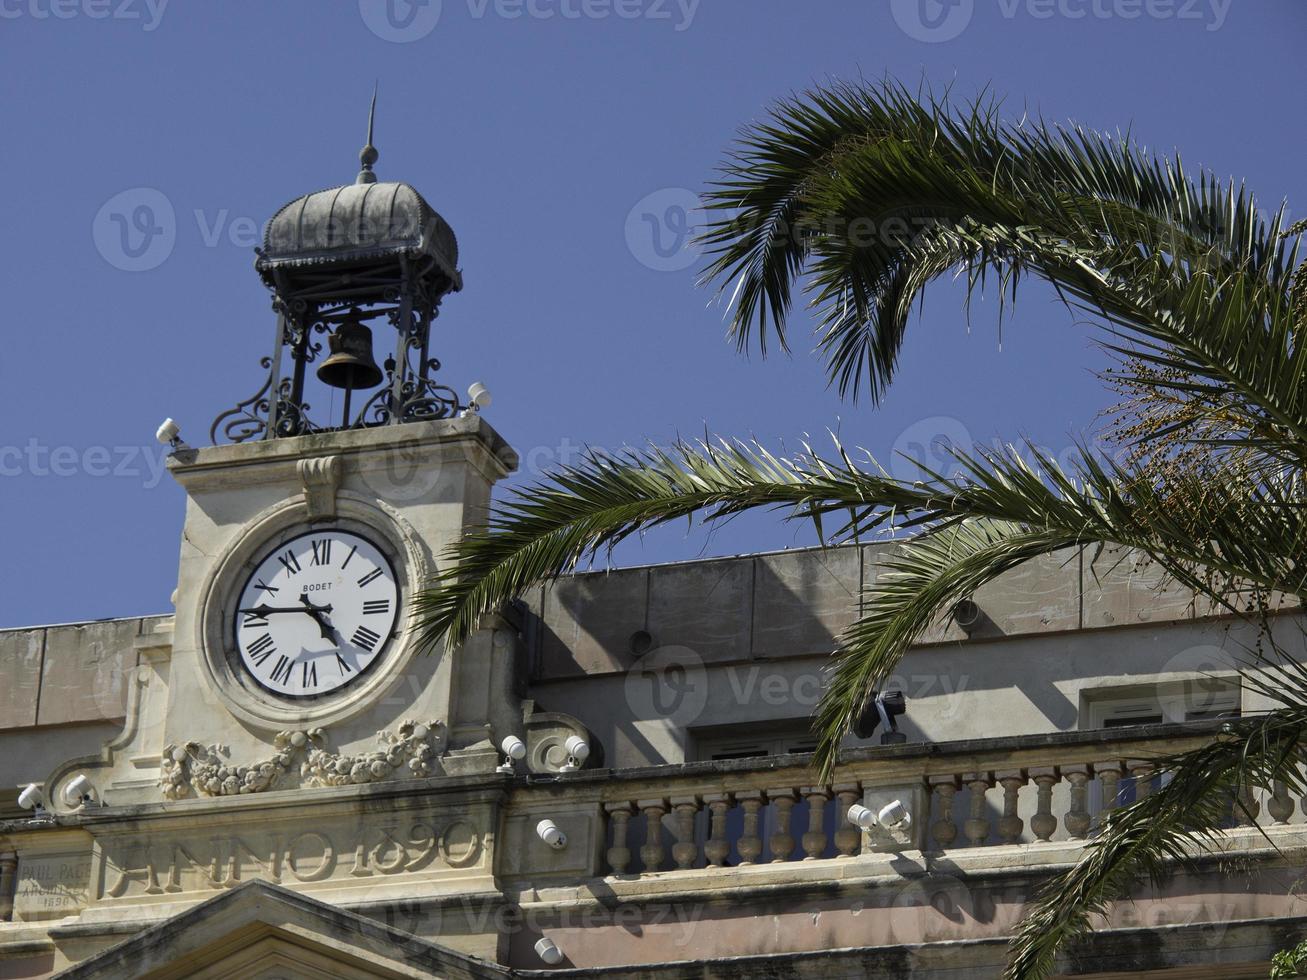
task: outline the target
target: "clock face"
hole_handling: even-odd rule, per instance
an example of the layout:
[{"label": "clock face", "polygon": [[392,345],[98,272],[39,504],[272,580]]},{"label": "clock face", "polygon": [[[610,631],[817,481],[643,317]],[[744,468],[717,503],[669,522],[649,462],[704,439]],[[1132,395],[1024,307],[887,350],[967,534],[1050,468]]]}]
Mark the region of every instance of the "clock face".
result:
[{"label": "clock face", "polygon": [[269,550],[261,559],[238,594],[233,631],[241,665],[260,686],[287,699],[322,696],[347,686],[383,657],[394,634],[401,599],[394,569],[384,553],[362,535],[328,528],[300,535]]}]

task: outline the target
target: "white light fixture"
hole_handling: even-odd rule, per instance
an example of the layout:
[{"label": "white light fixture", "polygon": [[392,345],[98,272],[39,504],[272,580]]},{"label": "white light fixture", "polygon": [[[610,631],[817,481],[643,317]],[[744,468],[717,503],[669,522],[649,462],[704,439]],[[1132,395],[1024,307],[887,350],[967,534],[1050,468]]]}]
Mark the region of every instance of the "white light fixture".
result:
[{"label": "white light fixture", "polygon": [[511,775],[514,771],[514,762],[523,759],[527,752],[527,747],[523,740],[515,735],[508,735],[501,742],[500,747],[505,757],[505,762],[496,768],[498,772]]},{"label": "white light fixture", "polygon": [[550,819],[546,818],[537,823],[536,832],[540,839],[553,849],[558,850],[564,849],[567,844],[567,838],[564,832]]},{"label": "white light fixture", "polygon": [[566,764],[560,768],[562,772],[571,772],[580,769],[590,754],[590,747],[587,741],[579,736],[574,735],[568,737],[564,743],[564,748],[568,756]]},{"label": "white light fixture", "polygon": [[876,814],[870,809],[860,804],[853,804],[848,811],[848,819],[851,824],[865,830],[870,830],[877,826]]},{"label": "white light fixture", "polygon": [[95,787],[85,774],[78,774],[65,785],[62,792],[64,800],[71,806],[83,805],[94,801],[97,794]]},{"label": "white light fixture", "polygon": [[44,800],[43,793],[36,783],[30,783],[20,793],[18,797],[18,805],[24,809],[37,810],[42,807]]},{"label": "white light fixture", "polygon": [[911,827],[911,815],[906,806],[899,800],[894,800],[882,808],[877,815],[878,822],[883,826],[892,830],[905,831]]},{"label": "white light fixture", "polygon": [[864,830],[870,830],[878,826],[891,830],[906,831],[911,825],[911,816],[906,806],[899,800],[894,800],[882,808],[878,813],[861,804],[855,804],[850,807],[847,814],[850,823]]},{"label": "white light fixture", "polygon": [[492,404],[492,395],[488,388],[481,382],[475,382],[469,386],[467,393],[469,406],[477,411],[487,408]]},{"label": "white light fixture", "polygon": [[171,418],[166,418],[160,425],[156,431],[156,440],[162,444],[170,446],[173,452],[189,447],[180,439],[180,432],[179,425]]},{"label": "white light fixture", "polygon": [[563,954],[561,950],[552,940],[546,937],[539,940],[534,946],[535,951],[542,961],[549,965],[556,965],[561,962],[563,958]]}]

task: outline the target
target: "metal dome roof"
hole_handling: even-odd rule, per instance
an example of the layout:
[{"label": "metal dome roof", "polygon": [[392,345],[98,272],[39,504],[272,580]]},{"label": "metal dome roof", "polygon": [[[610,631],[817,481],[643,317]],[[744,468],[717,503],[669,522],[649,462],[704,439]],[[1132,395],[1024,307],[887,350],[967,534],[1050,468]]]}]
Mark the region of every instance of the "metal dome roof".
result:
[{"label": "metal dome roof", "polygon": [[354,265],[393,261],[402,254],[414,258],[431,257],[456,290],[461,288],[456,237],[447,222],[408,183],[372,181],[341,186],[301,196],[282,207],[268,223],[256,267],[271,286],[274,270],[306,266],[343,264]]}]

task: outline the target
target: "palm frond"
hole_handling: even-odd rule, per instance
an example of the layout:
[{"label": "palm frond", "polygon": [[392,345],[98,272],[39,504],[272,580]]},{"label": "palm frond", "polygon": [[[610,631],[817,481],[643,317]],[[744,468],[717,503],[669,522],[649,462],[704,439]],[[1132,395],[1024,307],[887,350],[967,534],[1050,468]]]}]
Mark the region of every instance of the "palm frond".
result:
[{"label": "palm frond", "polygon": [[1035,980],[1052,972],[1059,948],[1090,929],[1095,916],[1105,915],[1112,902],[1125,898],[1141,875],[1158,882],[1199,853],[1216,845],[1231,808],[1251,818],[1240,801],[1244,793],[1254,790],[1272,792],[1279,781],[1295,797],[1305,789],[1301,766],[1307,756],[1307,706],[1298,701],[1260,717],[1228,722],[1212,744],[1168,758],[1152,760],[1153,772],[1171,777],[1159,790],[1114,812],[1071,870],[1052,879],[1026,914],[1013,941],[1013,955],[1005,975],[1008,980]]}]

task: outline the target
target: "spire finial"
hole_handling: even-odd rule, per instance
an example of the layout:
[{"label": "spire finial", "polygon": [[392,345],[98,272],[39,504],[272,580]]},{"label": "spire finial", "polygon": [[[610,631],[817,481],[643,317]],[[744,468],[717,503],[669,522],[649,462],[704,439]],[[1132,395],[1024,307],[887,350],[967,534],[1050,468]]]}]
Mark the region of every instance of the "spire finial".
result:
[{"label": "spire finial", "polygon": [[375,183],[377,178],[373,170],[373,166],[380,155],[373,144],[373,130],[377,95],[378,83],[374,83],[374,88],[369,115],[367,143],[360,153],[360,159],[362,167],[356,179],[356,184],[366,184]]}]

